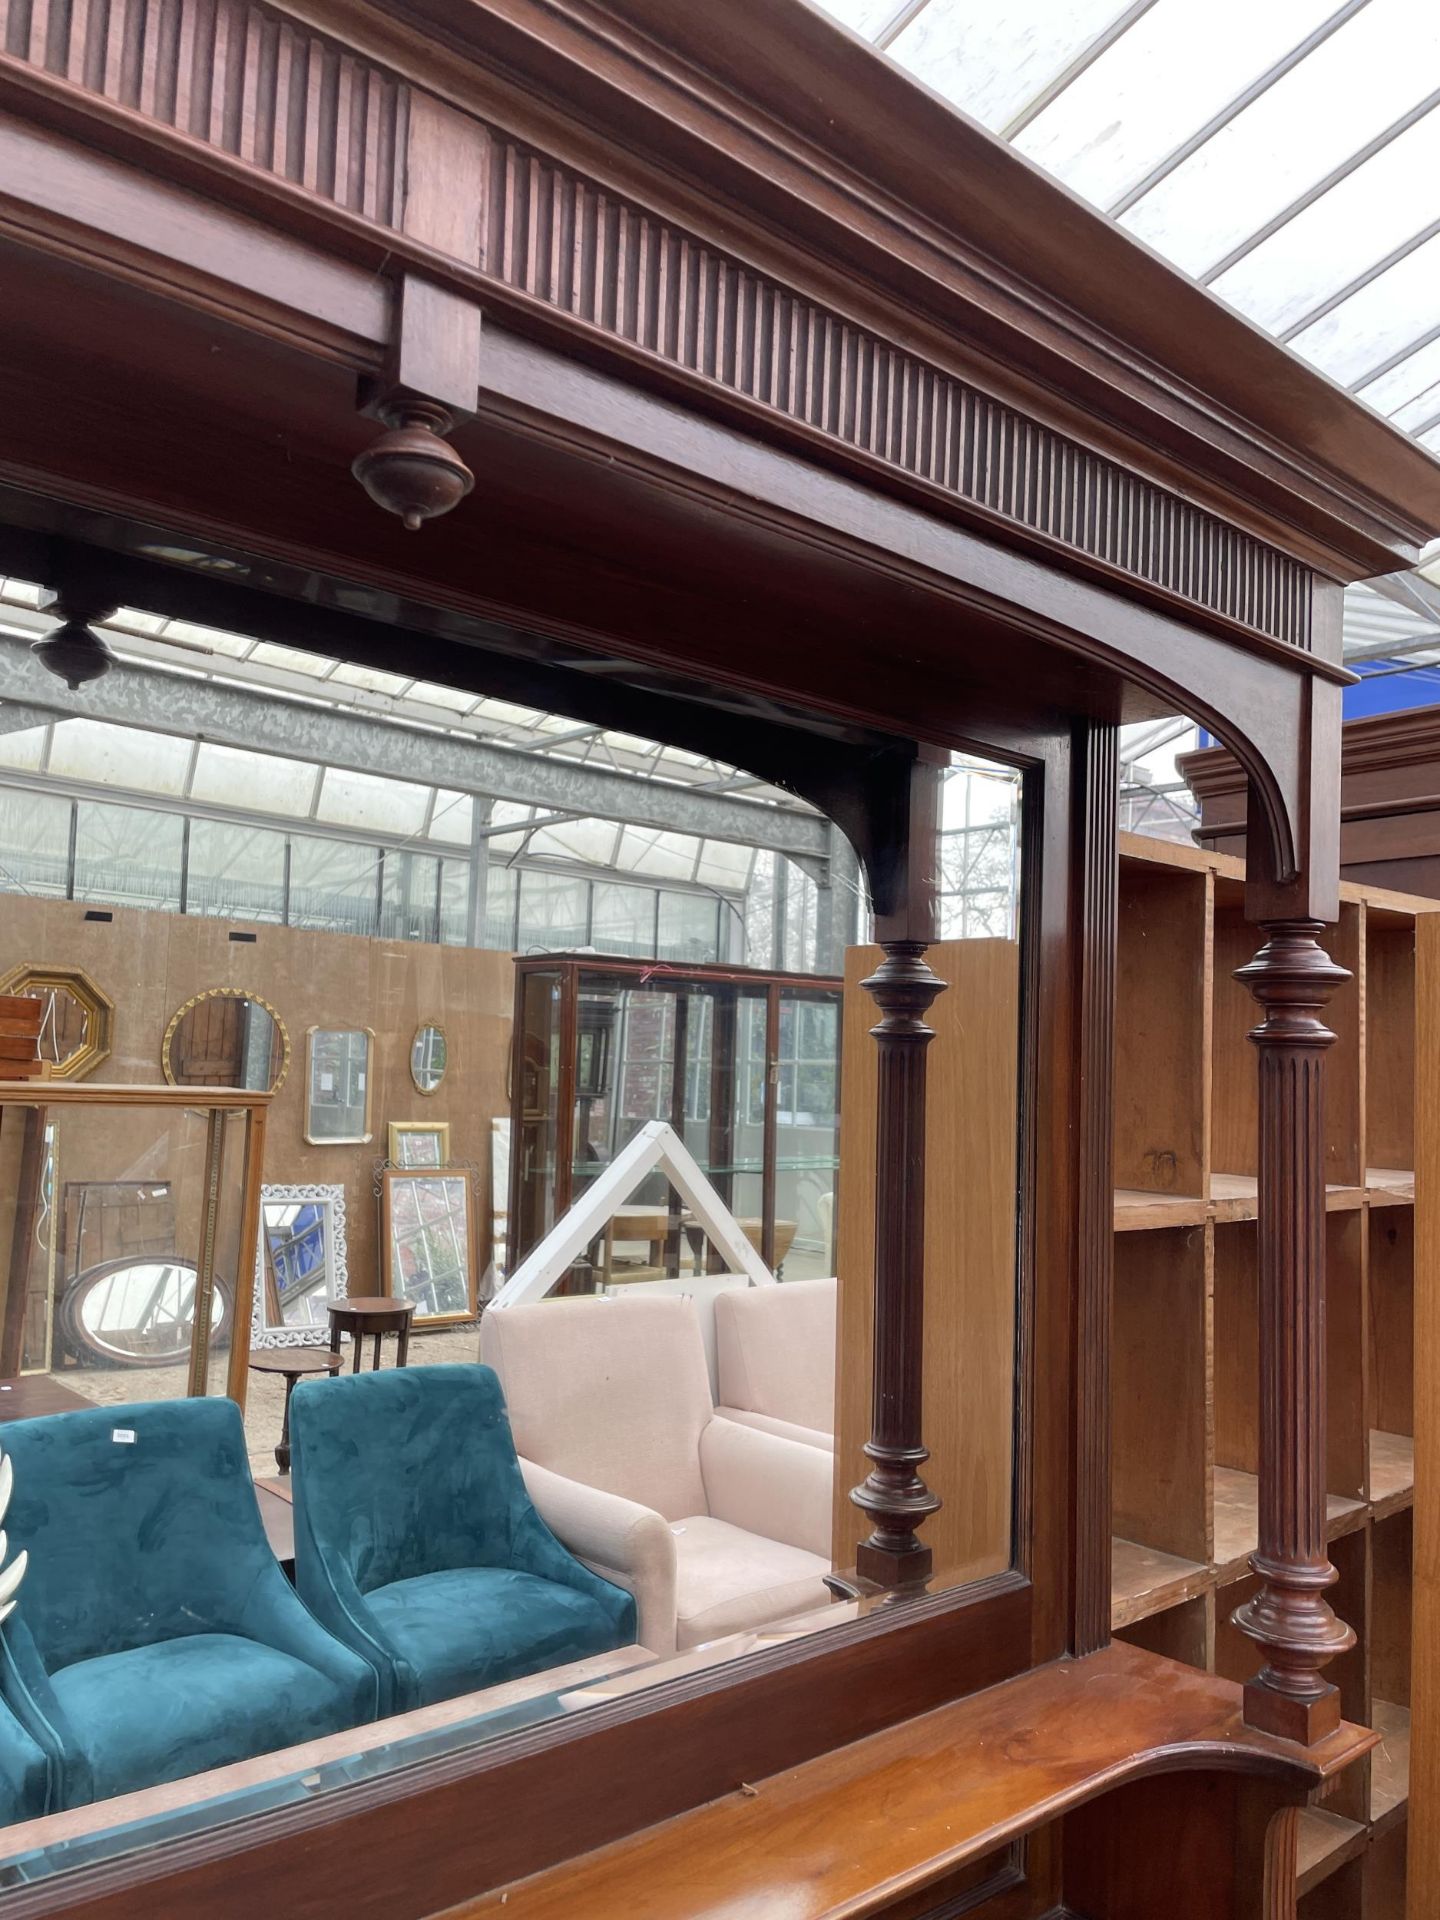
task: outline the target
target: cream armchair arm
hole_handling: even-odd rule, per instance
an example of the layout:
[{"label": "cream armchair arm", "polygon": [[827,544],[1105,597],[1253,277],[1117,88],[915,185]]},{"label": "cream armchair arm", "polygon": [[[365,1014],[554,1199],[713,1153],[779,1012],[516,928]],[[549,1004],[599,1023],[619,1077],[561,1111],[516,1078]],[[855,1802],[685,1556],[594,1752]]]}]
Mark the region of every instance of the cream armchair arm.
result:
[{"label": "cream armchair arm", "polygon": [[711,1517],[758,1535],[810,1551],[828,1560],[831,1552],[834,1455],[814,1446],[715,1416],[703,1430],[700,1442],[700,1463]]},{"label": "cream armchair arm", "polygon": [[669,1525],[660,1514],[635,1502],[559,1475],[523,1458],[519,1462],[528,1492],[539,1514],[559,1540],[592,1570],[633,1594],[638,1608],[637,1641],[655,1653],[673,1653],[676,1647],[677,1547]]}]

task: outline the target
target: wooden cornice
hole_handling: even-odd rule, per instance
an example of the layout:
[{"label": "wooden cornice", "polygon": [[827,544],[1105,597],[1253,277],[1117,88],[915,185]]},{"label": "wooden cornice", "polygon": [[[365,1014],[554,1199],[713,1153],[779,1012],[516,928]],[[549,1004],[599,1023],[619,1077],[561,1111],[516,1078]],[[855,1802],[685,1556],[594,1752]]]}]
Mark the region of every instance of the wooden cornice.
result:
[{"label": "wooden cornice", "polygon": [[[943,353],[963,378],[1232,520],[1243,500],[1256,531],[1345,579],[1405,561],[1440,524],[1440,463],[1015,153],[806,6],[735,0],[724,8],[675,8],[666,0],[406,0],[385,8],[390,57],[474,112],[504,111],[502,124],[675,210],[698,208],[756,259],[846,303],[915,351]],[[338,0],[301,0],[315,19],[373,19],[378,9]],[[426,34],[429,45],[405,47],[406,26]]]},{"label": "wooden cornice", "polygon": [[[1395,768],[1440,763],[1440,705],[1359,717],[1344,724],[1341,737],[1341,778]],[[1180,757],[1176,765],[1198,801],[1215,801],[1243,794],[1247,776],[1228,748],[1218,746],[1200,749]],[[1237,810],[1243,824],[1243,797]]]},{"label": "wooden cornice", "polygon": [[[459,107],[485,160],[464,240],[428,250],[514,318],[694,391],[741,423],[808,438],[825,457],[868,464],[882,483],[926,490],[1001,537],[1067,551],[1076,563],[1327,658],[1339,650],[1332,610],[1307,569],[1337,580],[1395,567],[1440,520],[1440,466],[1012,154],[807,9],[746,0],[724,10],[658,9],[647,0],[299,1],[283,14],[257,0],[142,1],[117,19],[95,0],[78,0],[58,34],[42,9],[0,62],[0,93],[21,112],[112,153],[152,145],[148,165],[165,179],[207,172],[212,193],[294,232],[327,215],[332,239],[353,259],[361,230],[395,243],[387,274],[417,255],[407,205],[419,152],[411,116],[431,101]],[[1112,309],[1121,289],[1134,289],[1128,319]],[[836,107],[815,125],[816,97]],[[1329,422],[1324,462],[1316,422]]]}]

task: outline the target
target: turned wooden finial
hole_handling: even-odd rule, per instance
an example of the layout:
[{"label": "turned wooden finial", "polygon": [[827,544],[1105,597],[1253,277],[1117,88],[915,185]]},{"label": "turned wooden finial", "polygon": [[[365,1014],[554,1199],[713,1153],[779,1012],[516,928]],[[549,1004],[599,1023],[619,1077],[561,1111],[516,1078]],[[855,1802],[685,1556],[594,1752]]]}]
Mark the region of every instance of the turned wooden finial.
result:
[{"label": "turned wooden finial", "polygon": [[1322,1668],[1355,1642],[1355,1635],[1333,1612],[1325,1595],[1337,1578],[1327,1554],[1324,1304],[1325,1230],[1323,1056],[1335,1038],[1318,1017],[1332,990],[1350,977],[1318,944],[1321,922],[1298,919],[1264,924],[1267,942],[1255,959],[1236,973],[1263,1008],[1264,1018],[1250,1036],[1259,1051],[1260,1476],[1258,1549],[1250,1560],[1261,1590],[1234,1614],[1234,1624],[1259,1644],[1266,1664],[1245,1690],[1245,1716],[1251,1726],[1310,1745],[1340,1724],[1339,1695]]},{"label": "turned wooden finial", "polygon": [[114,654],[104,639],[90,624],[111,618],[118,608],[113,596],[72,583],[58,588],[53,605],[62,623],[31,645],[31,652],[73,691],[105,675],[114,663]]},{"label": "turned wooden finial", "polygon": [[451,412],[434,402],[401,397],[386,405],[380,415],[388,430],[354,459],[351,471],[375,503],[399,517],[409,531],[417,530],[427,521],[448,513],[474,489],[474,474],[443,437],[454,426]]}]

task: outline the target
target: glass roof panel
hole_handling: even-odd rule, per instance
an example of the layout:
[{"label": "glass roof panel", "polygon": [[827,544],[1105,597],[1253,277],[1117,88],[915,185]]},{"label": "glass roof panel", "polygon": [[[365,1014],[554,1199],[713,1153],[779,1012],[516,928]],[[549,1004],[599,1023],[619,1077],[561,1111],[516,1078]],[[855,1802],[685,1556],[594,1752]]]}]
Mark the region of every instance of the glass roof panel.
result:
[{"label": "glass roof panel", "polygon": [[190,740],[79,718],[57,721],[47,771],[60,778],[81,778],[145,793],[177,796],[183,794],[193,746]]},{"label": "glass roof panel", "polygon": [[1372,141],[1430,92],[1440,69],[1440,9],[1433,0],[1372,0],[1122,215],[1122,224],[1191,274],[1203,273]]},{"label": "glass roof panel", "polygon": [[1435,219],[1435,180],[1440,174],[1440,110],[1430,112],[1213,282],[1213,290],[1267,330],[1280,332],[1296,324]]},{"label": "glass roof panel", "polygon": [[1383,413],[1390,414],[1440,377],[1440,336],[1413,353],[1408,355],[1380,377],[1357,388],[1358,397]]},{"label": "glass roof panel", "polygon": [[618,831],[614,822],[584,818],[539,828],[530,836],[528,852],[543,856],[606,866],[611,865]]},{"label": "glass roof panel", "polygon": [[251,653],[257,642],[252,638],[177,619],[167,619],[162,626],[163,637],[234,658],[243,658]]},{"label": "glass roof panel", "polygon": [[946,99],[993,130],[1000,130],[1029,104],[1124,12],[1128,0],[1057,0],[1041,9],[1027,9],[981,0],[930,0],[887,49],[901,65]]},{"label": "glass roof panel", "polygon": [[737,890],[745,886],[756,854],[753,848],[728,843],[706,840],[703,845],[695,877],[699,883],[724,889]]},{"label": "glass roof panel", "polygon": [[1419,443],[1432,452],[1440,453],[1440,426],[1419,436]]},{"label": "glass roof panel", "polygon": [[872,38],[884,31],[905,7],[907,0],[833,0],[824,10],[862,36]]},{"label": "glass roof panel", "polygon": [[1293,338],[1290,344],[1324,372],[1349,385],[1380,366],[1434,324],[1436,316],[1436,290],[1440,283],[1440,235],[1434,236]]},{"label": "glass roof panel", "polygon": [[258,665],[273,666],[289,672],[304,674],[319,679],[327,678],[336,666],[334,659],[302,650],[267,642],[257,642],[246,658]]},{"label": "glass roof panel", "polygon": [[38,771],[43,761],[49,733],[49,726],[34,726],[10,732],[0,732],[0,766],[27,771]]},{"label": "glass roof panel", "polygon": [[315,765],[202,741],[199,747],[190,790],[192,797],[216,804],[304,818],[308,816],[319,770]]},{"label": "glass roof panel", "polygon": [[391,695],[398,695],[410,684],[409,677],[348,663],[340,663],[329,677],[329,686],[337,685]]},{"label": "glass roof panel", "polygon": [[413,835],[423,832],[431,793],[430,788],[332,766],[325,768],[315,818],[361,831],[376,831],[398,835]]},{"label": "glass roof panel", "polygon": [[624,869],[657,877],[689,880],[694,872],[701,845],[694,837],[677,833],[627,827],[622,832],[616,866]]},{"label": "glass roof panel", "polygon": [[1437,381],[1412,401],[1396,411],[1393,417],[1395,424],[1406,431],[1410,431],[1440,423],[1440,381]]},{"label": "glass roof panel", "polygon": [[[1015,138],[1016,147],[1096,205],[1109,206],[1309,35],[1334,9],[1334,0],[1271,0],[1259,7],[1251,0],[1211,0],[1203,8],[1190,0],[1157,0]],[[1045,19],[1045,8],[1030,7],[1030,18]],[[998,9],[1010,10],[1006,0],[989,0]]]},{"label": "glass roof panel", "polygon": [[459,713],[468,713],[480,704],[479,697],[474,692],[455,689],[429,682],[415,681],[409,687],[406,696],[408,700],[437,706]]},{"label": "glass roof panel", "polygon": [[48,597],[47,590],[41,585],[9,576],[0,576],[0,599],[9,604],[34,609],[39,609]]},{"label": "glass roof panel", "polygon": [[435,791],[428,838],[468,846],[472,835],[474,801],[471,795],[437,787]]}]

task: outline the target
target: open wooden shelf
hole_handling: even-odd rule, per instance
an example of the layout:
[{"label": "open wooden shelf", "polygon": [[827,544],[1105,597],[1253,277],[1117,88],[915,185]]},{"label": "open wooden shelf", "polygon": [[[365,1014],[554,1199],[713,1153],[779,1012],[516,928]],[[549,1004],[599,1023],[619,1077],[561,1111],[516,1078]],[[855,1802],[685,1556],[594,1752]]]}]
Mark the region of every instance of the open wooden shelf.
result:
[{"label": "open wooden shelf", "polygon": [[[1184,869],[1133,836],[1121,836],[1121,1004],[1141,1000],[1144,1014],[1117,1054],[1116,1177],[1114,1633],[1136,1646],[1244,1681],[1258,1668],[1258,1650],[1230,1621],[1257,1586],[1247,1564],[1258,1540],[1257,1085],[1253,1002],[1232,973],[1254,955],[1262,936],[1244,917],[1240,863],[1186,852]],[[1409,1761],[1411,1575],[1414,1489],[1415,1131],[1415,920],[1433,904],[1346,884],[1340,922],[1324,943],[1352,978],[1334,994],[1324,1017],[1338,1038],[1326,1058],[1328,1540],[1338,1579],[1330,1597],[1358,1643],[1330,1666],[1347,1715],[1384,1735],[1372,1759],[1352,1768],[1303,1819],[1298,1887],[1300,1920],[1403,1920]]]},{"label": "open wooden shelf", "polygon": [[1211,1211],[1210,1203],[1198,1196],[1149,1193],[1135,1189],[1116,1189],[1114,1197],[1114,1228],[1117,1233],[1183,1226],[1203,1225]]},{"label": "open wooden shelf", "polygon": [[[1255,1475],[1234,1469],[1217,1466],[1214,1470],[1215,1500],[1214,1541],[1214,1567],[1222,1580],[1235,1577],[1237,1568],[1243,1570],[1258,1542],[1258,1480]],[[1366,1502],[1332,1494],[1327,1498],[1328,1514],[1327,1536],[1332,1540],[1363,1526],[1367,1517]]]},{"label": "open wooden shelf", "polygon": [[1372,1753],[1369,1817],[1372,1825],[1377,1826],[1403,1811],[1408,1800],[1409,1784],[1411,1715],[1409,1708],[1376,1698],[1371,1705],[1371,1725],[1383,1735],[1381,1745]]},{"label": "open wooden shelf", "polygon": [[1371,1430],[1369,1437],[1369,1467],[1371,1504],[1377,1519],[1414,1503],[1414,1437]]},{"label": "open wooden shelf", "polygon": [[1366,1824],[1314,1807],[1302,1810],[1298,1848],[1297,1892],[1302,1896],[1320,1884],[1342,1866],[1362,1853],[1369,1839]]},{"label": "open wooden shelf", "polygon": [[1211,1583],[1210,1571],[1204,1563],[1192,1561],[1116,1537],[1112,1543],[1112,1628],[1124,1628],[1204,1592]]}]

